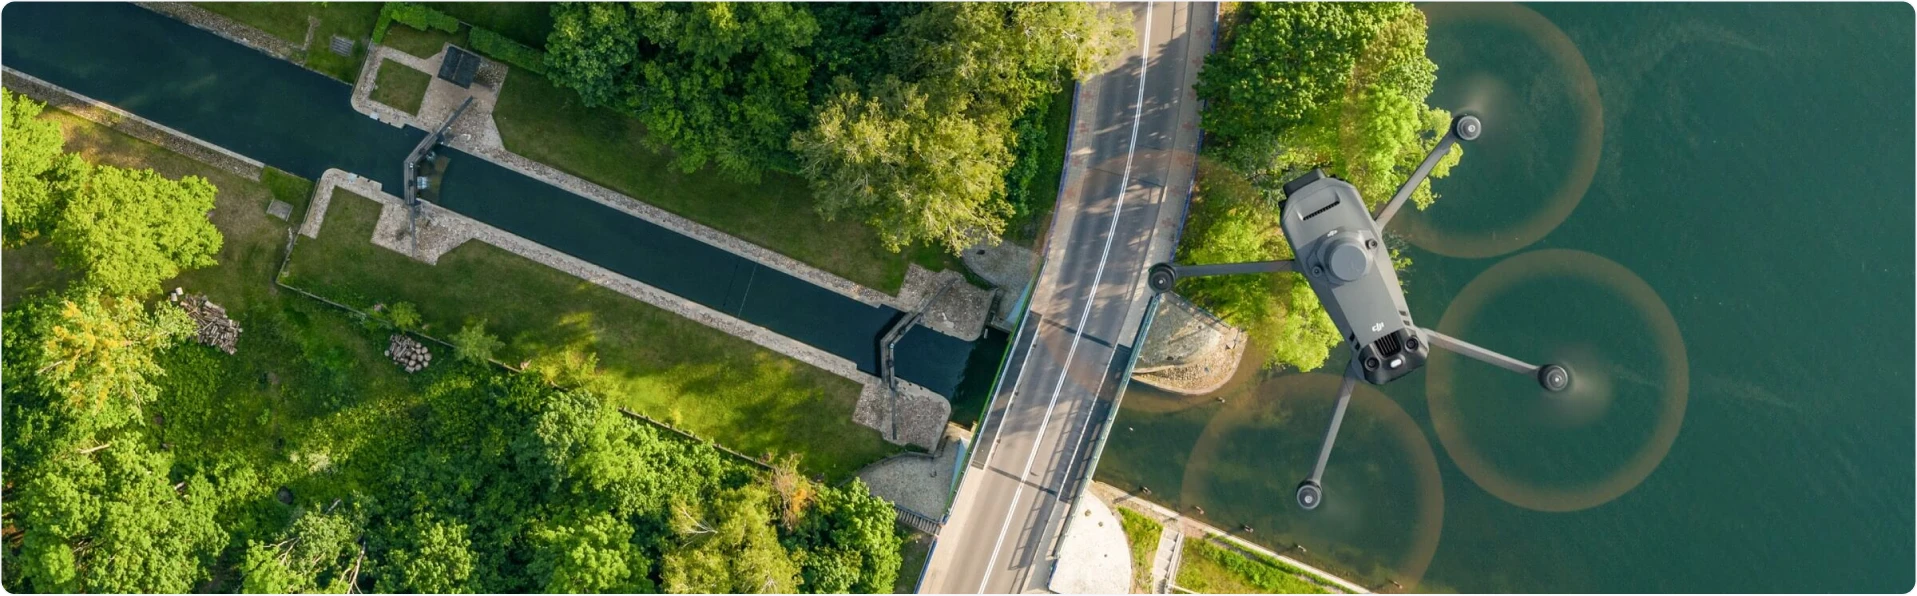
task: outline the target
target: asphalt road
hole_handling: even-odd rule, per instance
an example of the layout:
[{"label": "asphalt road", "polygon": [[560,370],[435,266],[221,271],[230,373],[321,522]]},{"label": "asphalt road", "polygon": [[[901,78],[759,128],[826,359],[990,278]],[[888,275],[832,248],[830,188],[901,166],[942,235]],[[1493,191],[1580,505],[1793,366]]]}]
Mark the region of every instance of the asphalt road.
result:
[{"label": "asphalt road", "polygon": [[1110,408],[1149,294],[1142,280],[1148,266],[1167,259],[1188,197],[1196,135],[1196,104],[1190,89],[1202,57],[1210,49],[1215,4],[1140,3],[1119,5],[1134,14],[1135,46],[1111,62],[1108,70],[1081,82],[1064,185],[1029,313],[978,438],[977,445],[920,587],[924,593],[1020,593],[1045,590],[1055,561],[1051,557],[1080,478],[1086,474],[1099,423]]}]

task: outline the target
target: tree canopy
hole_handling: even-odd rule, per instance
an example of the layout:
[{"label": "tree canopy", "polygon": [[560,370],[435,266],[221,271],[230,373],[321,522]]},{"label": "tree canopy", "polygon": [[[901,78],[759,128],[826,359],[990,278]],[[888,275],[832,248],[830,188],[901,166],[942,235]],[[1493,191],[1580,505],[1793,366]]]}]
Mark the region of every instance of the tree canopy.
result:
[{"label": "tree canopy", "polygon": [[565,3],[553,6],[554,30],[546,45],[553,82],[579,91],[588,105],[608,105],[636,114],[646,126],[651,141],[674,151],[675,162],[688,173],[710,164],[728,176],[755,181],[766,168],[780,162],[785,141],[807,114],[806,84],[811,80],[811,59],[803,52],[819,29],[808,11],[795,3]]},{"label": "tree canopy", "polygon": [[64,209],[66,202],[86,178],[88,165],[77,156],[63,151],[64,138],[57,123],[38,118],[45,106],[7,90],[0,90],[0,101],[4,101],[3,130],[4,143],[0,143],[0,190],[0,213],[4,214],[5,246],[12,247],[43,235],[52,229],[54,220]]},{"label": "tree canopy", "polygon": [[1042,116],[1046,99],[1072,78],[1092,72],[1129,41],[1131,32],[1124,13],[1082,3],[808,4],[773,3],[629,4],[568,3],[554,7],[555,27],[547,44],[550,75],[558,85],[577,90],[588,105],[607,105],[639,116],[652,140],[674,150],[676,163],[689,172],[709,164],[725,175],[752,181],[768,168],[797,171],[808,179],[826,217],[857,216],[876,228],[887,248],[896,251],[916,243],[934,243],[956,252],[978,240],[1001,233],[1015,208],[1006,201],[1007,180],[1017,155],[1033,154],[1042,134],[1017,134],[1013,123]]},{"label": "tree canopy", "polygon": [[77,273],[82,283],[116,294],[138,294],[159,290],[159,283],[185,270],[213,265],[223,239],[206,215],[214,206],[215,187],[195,175],[171,181],[150,170],[132,170],[108,166],[90,167],[74,155],[63,152],[59,124],[38,117],[44,106],[7,91],[5,95],[5,146],[0,198],[8,247],[46,236],[58,251],[58,264]]},{"label": "tree canopy", "polygon": [[840,76],[819,108],[811,128],[793,135],[791,146],[811,184],[821,212],[830,217],[856,213],[873,226],[891,251],[921,242],[939,245],[953,252],[1002,233],[1015,208],[1006,201],[1006,180],[1019,139],[1012,125],[1041,99],[1071,78],[1092,72],[1129,38],[1130,29],[1121,14],[1101,12],[1095,5],[1068,3],[933,3],[902,19],[881,38],[889,58],[890,69],[865,81]]},{"label": "tree canopy", "polygon": [[[1426,26],[1422,13],[1406,3],[1253,3],[1243,5],[1200,75],[1197,92],[1207,102],[1201,120],[1208,136],[1200,189],[1181,254],[1180,262],[1207,263],[1291,258],[1291,250],[1278,225],[1277,206],[1283,183],[1316,166],[1352,183],[1372,208],[1388,200],[1449,125],[1450,114],[1424,105],[1435,81],[1437,67],[1425,56]],[[1181,291],[1227,320],[1242,327],[1269,352],[1270,362],[1308,370],[1319,368],[1341,339],[1313,292],[1296,273],[1205,278],[1181,281]],[[1437,199],[1427,182],[1413,191],[1412,202],[1421,209]],[[1444,177],[1463,153],[1455,149],[1432,171],[1431,179]],[[1393,259],[1401,268],[1409,261]]]}]

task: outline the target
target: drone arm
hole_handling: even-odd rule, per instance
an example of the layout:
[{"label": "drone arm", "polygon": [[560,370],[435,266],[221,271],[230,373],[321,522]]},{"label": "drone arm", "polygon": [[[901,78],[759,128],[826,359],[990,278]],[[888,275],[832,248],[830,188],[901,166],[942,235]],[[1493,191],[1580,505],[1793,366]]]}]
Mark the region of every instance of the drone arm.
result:
[{"label": "drone arm", "polygon": [[1540,367],[1526,363],[1490,350],[1441,333],[1431,329],[1421,329],[1433,346],[1518,373],[1530,375],[1538,372]]},{"label": "drone arm", "polygon": [[1251,273],[1264,273],[1297,271],[1296,262],[1292,260],[1270,261],[1239,263],[1176,266],[1176,276],[1180,278]]},{"label": "drone arm", "polygon": [[1333,415],[1309,479],[1313,483],[1319,482],[1326,467],[1356,383],[1359,375],[1355,359],[1347,368],[1340,386]]},{"label": "drone arm", "polygon": [[1473,140],[1478,136],[1481,124],[1475,116],[1463,115],[1455,119],[1447,132],[1408,179],[1374,217],[1379,228],[1384,229],[1404,203],[1459,140]]}]

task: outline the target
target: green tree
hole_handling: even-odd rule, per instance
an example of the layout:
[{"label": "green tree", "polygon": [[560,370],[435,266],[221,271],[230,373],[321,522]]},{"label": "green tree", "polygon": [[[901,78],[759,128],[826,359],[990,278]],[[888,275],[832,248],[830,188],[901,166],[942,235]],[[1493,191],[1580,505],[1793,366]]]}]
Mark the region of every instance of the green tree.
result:
[{"label": "green tree", "polygon": [[677,500],[672,504],[670,524],[676,539],[663,558],[661,575],[667,591],[673,593],[792,593],[797,586],[797,567],[778,540],[766,490],[759,486],[747,486],[726,491],[702,503],[688,499]]},{"label": "green tree", "polygon": [[165,373],[154,360],[155,353],[193,332],[194,325],[181,309],[166,304],[149,311],[135,299],[103,296],[91,291],[80,291],[61,301],[57,313],[40,319],[46,327],[39,333],[38,362],[31,377],[71,404],[91,413],[123,415],[138,411],[138,406],[152,398],[157,390],[150,379]]},{"label": "green tree", "polygon": [[569,523],[559,523],[533,532],[535,554],[529,569],[533,575],[544,578],[542,591],[552,593],[652,593],[657,590],[648,577],[652,563],[632,540],[634,529],[632,525],[608,513],[600,512]]},{"label": "green tree", "polygon": [[[1446,129],[1450,116],[1446,111],[1427,108],[1424,103],[1435,81],[1436,66],[1425,55],[1425,23],[1422,13],[1405,3],[1248,3],[1229,29],[1221,52],[1208,59],[1196,90],[1207,103],[1202,123],[1214,141],[1207,149],[1242,173],[1271,198],[1276,198],[1283,183],[1306,169],[1319,166],[1353,183],[1372,206],[1386,200]],[[1462,154],[1456,150],[1434,169],[1431,179],[1442,178]],[[1414,204],[1422,209],[1436,199],[1426,184],[1413,195]]]},{"label": "green tree", "polygon": [[54,220],[87,177],[88,165],[77,156],[63,152],[64,138],[57,122],[38,118],[45,105],[6,90],[0,90],[0,101],[4,101],[0,137],[0,205],[5,231],[5,246],[17,246],[52,230]]},{"label": "green tree", "polygon": [[275,544],[249,543],[238,569],[242,577],[242,591],[249,593],[346,593],[360,568],[362,551],[357,542],[360,535],[360,524],[350,512],[330,513],[301,510]]},{"label": "green tree", "polygon": [[902,563],[900,551],[901,539],[895,529],[896,513],[891,504],[872,494],[863,482],[854,480],[850,485],[820,489],[811,512],[788,542],[801,564],[804,590],[814,593],[885,593],[891,590]]},{"label": "green tree", "polygon": [[550,8],[554,23],[546,45],[548,74],[554,83],[577,91],[586,105],[605,106],[628,111],[636,110],[637,106],[633,101],[638,91],[631,71],[640,53],[640,34],[632,9],[620,2],[561,2]]},{"label": "green tree", "polygon": [[414,516],[400,533],[409,543],[389,553],[378,585],[381,592],[444,593],[474,593],[473,579],[476,561],[466,523],[441,519],[430,514]]},{"label": "green tree", "polygon": [[1015,208],[1006,201],[1006,174],[1013,164],[1014,122],[1071,77],[1094,71],[1129,39],[1130,30],[1119,12],[1100,12],[1094,5],[1066,3],[950,3],[925,5],[885,35],[891,68],[868,82],[842,77],[833,83],[810,128],[793,135],[790,145],[813,189],[821,213],[830,218],[853,212],[874,227],[889,250],[897,251],[916,243],[937,244],[955,253],[983,239],[1000,235]]},{"label": "green tree", "polygon": [[6,504],[7,512],[20,533],[18,552],[9,559],[9,578],[33,592],[187,593],[209,578],[209,569],[228,537],[215,520],[216,509],[212,486],[199,475],[177,483],[168,477],[172,459],[164,453],[148,451],[138,433],[121,436],[113,443],[86,454],[67,453],[23,470],[9,466],[10,482],[17,483]]},{"label": "green tree", "polygon": [[1001,234],[1010,210],[1004,199],[1003,173],[1012,160],[1002,135],[997,132],[1008,124],[1000,120],[986,124],[953,112],[937,110],[917,86],[890,77],[878,84],[873,97],[847,90],[830,101],[819,114],[815,126],[794,136],[791,147],[799,154],[802,172],[811,180],[821,213],[833,218],[849,212],[863,214],[890,251],[920,242],[938,243],[956,252],[989,235]]},{"label": "green tree", "polygon": [[389,309],[387,317],[394,326],[405,331],[412,331],[417,329],[421,321],[420,315],[415,305],[409,302],[402,301],[394,304]]},{"label": "green tree", "polygon": [[578,90],[589,105],[611,105],[636,114],[646,126],[650,141],[673,150],[675,163],[688,174],[711,163],[724,175],[743,180],[757,180],[764,169],[783,160],[783,144],[807,113],[806,83],[811,79],[811,61],[803,51],[819,29],[807,10],[790,3],[718,3],[633,3],[620,6],[565,4],[554,7],[555,29],[547,45],[555,83]]},{"label": "green tree", "polygon": [[486,321],[482,319],[466,326],[449,337],[448,341],[453,345],[456,358],[463,361],[482,363],[489,361],[498,349],[505,345],[502,341],[485,331]]},{"label": "green tree", "polygon": [[1020,2],[1016,3],[934,3],[904,20],[894,42],[894,73],[920,83],[927,95],[966,110],[974,116],[1002,118],[1008,122],[1022,113],[1035,98],[1054,92],[1062,82],[1100,70],[1106,58],[1124,49],[1133,37],[1127,12],[1101,10],[1096,4]]},{"label": "green tree", "polygon": [[1321,119],[1348,90],[1352,68],[1383,23],[1400,14],[1416,11],[1407,3],[1246,3],[1239,6],[1221,43],[1223,50],[1208,57],[1195,89],[1206,103],[1203,121],[1206,132],[1233,140],[1277,137]]},{"label": "green tree", "polygon": [[214,206],[215,187],[201,177],[189,176],[173,182],[150,170],[131,170],[99,165],[56,217],[51,239],[59,251],[58,263],[80,273],[84,282],[114,294],[142,294],[160,289],[160,282],[178,275],[182,270],[210,266],[222,244],[222,237],[206,215]]}]

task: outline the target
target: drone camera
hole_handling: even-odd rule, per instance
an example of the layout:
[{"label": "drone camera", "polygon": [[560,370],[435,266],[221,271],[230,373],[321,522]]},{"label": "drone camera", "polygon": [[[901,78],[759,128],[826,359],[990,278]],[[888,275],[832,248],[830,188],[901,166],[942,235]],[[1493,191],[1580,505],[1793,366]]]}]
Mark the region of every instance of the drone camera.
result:
[{"label": "drone camera", "polygon": [[1417,337],[1411,327],[1402,327],[1383,335],[1369,343],[1358,347],[1358,358],[1362,365],[1364,379],[1370,383],[1382,385],[1410,373],[1424,365],[1428,355],[1428,345]]}]

